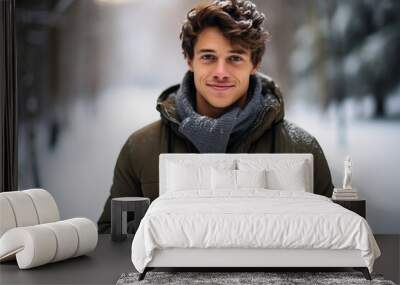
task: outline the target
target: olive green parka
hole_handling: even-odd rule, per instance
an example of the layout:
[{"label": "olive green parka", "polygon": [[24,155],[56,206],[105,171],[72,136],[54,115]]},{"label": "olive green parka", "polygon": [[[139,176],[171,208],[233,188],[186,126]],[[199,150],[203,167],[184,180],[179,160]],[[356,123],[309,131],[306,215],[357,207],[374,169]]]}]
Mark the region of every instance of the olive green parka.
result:
[{"label": "olive green parka", "polygon": [[[175,85],[165,90],[159,97],[156,106],[161,115],[161,119],[142,128],[131,135],[123,146],[116,162],[111,190],[98,223],[100,233],[110,232],[111,199],[116,197],[137,196],[149,197],[151,201],[159,196],[159,181],[158,166],[160,153],[199,153],[194,145],[178,131],[180,121],[176,108],[174,96],[170,96],[178,91],[180,85]],[[314,158],[314,193],[331,197],[333,189],[330,171],[322,150],[316,139],[304,130],[284,119],[284,105],[281,92],[274,82],[267,75],[257,74],[262,78],[263,88],[262,94],[273,94],[277,100],[272,104],[267,104],[254,123],[241,138],[228,144],[227,153],[312,153]]]}]

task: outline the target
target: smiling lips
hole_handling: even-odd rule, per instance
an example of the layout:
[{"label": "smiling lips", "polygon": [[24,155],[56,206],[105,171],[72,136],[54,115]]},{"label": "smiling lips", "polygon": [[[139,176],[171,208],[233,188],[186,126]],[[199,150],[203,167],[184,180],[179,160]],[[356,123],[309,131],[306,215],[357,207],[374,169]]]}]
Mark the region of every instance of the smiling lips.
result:
[{"label": "smiling lips", "polygon": [[230,88],[234,87],[234,85],[230,83],[210,83],[206,84],[207,86],[212,88],[213,89],[217,91],[225,91],[229,89]]}]

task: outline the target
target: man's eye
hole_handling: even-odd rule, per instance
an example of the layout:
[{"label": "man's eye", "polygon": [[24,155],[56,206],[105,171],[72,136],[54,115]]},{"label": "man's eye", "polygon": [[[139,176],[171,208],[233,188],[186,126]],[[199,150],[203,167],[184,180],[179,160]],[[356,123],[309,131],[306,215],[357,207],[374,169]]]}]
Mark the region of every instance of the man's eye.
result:
[{"label": "man's eye", "polygon": [[240,56],[230,56],[229,59],[230,61],[235,62],[239,62],[243,60]]},{"label": "man's eye", "polygon": [[216,57],[214,55],[208,54],[204,54],[206,55],[202,55],[201,58],[202,60],[209,61],[215,60]]}]

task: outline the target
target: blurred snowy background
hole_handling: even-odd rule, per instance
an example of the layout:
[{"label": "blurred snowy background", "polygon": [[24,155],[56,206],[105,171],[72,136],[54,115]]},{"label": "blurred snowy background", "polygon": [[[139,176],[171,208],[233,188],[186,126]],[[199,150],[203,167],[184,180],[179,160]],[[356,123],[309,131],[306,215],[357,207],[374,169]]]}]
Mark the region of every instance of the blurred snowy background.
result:
[{"label": "blurred snowy background", "polygon": [[[179,82],[186,69],[180,47],[179,35],[180,27],[186,13],[197,1],[181,0],[47,0],[39,1],[17,0],[17,14],[19,122],[19,189],[39,187],[49,190],[56,199],[63,219],[79,216],[85,216],[97,221],[111,186],[114,166],[121,146],[133,131],[159,118],[154,106],[157,96],[168,86]],[[340,187],[343,176],[343,160],[347,154],[353,158],[353,184],[367,201],[367,219],[375,233],[400,234],[400,171],[400,52],[400,0],[334,0],[330,1],[320,0],[262,0],[254,1],[267,16],[266,27],[272,35],[260,70],[274,78],[284,92],[287,118],[317,137],[326,154],[336,187]]]}]

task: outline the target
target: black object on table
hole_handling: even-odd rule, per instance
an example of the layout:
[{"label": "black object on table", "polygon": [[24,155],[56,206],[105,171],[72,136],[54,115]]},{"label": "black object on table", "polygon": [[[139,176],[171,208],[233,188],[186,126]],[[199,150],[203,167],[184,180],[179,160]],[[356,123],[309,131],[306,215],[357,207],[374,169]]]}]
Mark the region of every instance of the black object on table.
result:
[{"label": "black object on table", "polygon": [[111,235],[112,241],[124,241],[127,237],[127,212],[134,212],[134,227],[135,233],[139,226],[140,222],[148,208],[150,204],[150,199],[143,197],[122,197],[118,198],[113,198],[111,202]]},{"label": "black object on table", "polygon": [[353,200],[342,200],[332,199],[333,202],[338,204],[347,209],[352,211],[356,213],[364,218],[366,218],[366,200],[361,199]]}]

